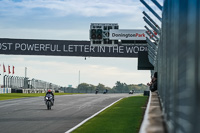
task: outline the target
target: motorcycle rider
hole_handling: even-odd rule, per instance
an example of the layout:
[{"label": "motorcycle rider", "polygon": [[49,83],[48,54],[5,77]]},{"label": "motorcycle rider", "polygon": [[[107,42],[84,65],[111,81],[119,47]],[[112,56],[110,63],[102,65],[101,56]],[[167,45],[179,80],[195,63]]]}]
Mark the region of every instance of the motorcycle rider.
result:
[{"label": "motorcycle rider", "polygon": [[104,94],[106,94],[108,91],[106,88],[103,93]]},{"label": "motorcycle rider", "polygon": [[48,90],[45,96],[47,96],[47,94],[51,94],[52,95],[53,103],[54,105],[54,95],[52,91],[50,90]]},{"label": "motorcycle rider", "polygon": [[97,88],[95,94],[97,94],[99,90]]}]

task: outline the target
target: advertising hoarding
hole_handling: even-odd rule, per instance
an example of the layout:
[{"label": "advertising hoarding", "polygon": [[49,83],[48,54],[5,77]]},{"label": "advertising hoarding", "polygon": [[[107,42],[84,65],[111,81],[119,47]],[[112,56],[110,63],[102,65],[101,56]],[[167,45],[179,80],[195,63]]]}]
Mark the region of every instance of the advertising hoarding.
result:
[{"label": "advertising hoarding", "polygon": [[139,51],[146,51],[148,50],[147,45],[124,45],[104,46],[105,45],[94,46],[90,45],[90,41],[84,41],[54,40],[46,40],[26,39],[14,39],[2,38],[4,39],[0,39],[0,54],[24,55],[44,55],[65,56],[73,56],[94,57],[137,57]]},{"label": "advertising hoarding", "polygon": [[139,30],[131,29],[110,29],[110,33],[109,38],[111,40],[146,40],[147,34],[146,35],[146,30],[140,29],[142,30],[138,29]]}]

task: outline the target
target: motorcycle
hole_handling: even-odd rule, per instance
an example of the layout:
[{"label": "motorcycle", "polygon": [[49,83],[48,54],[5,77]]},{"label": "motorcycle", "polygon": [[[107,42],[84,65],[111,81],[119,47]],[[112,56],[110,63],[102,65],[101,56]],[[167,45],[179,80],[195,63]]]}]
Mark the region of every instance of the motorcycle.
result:
[{"label": "motorcycle", "polygon": [[96,90],[95,94],[98,94],[98,90]]},{"label": "motorcycle", "polygon": [[47,94],[45,97],[45,103],[46,105],[48,110],[51,110],[51,108],[53,105],[53,96],[51,94]]},{"label": "motorcycle", "polygon": [[104,90],[103,94],[105,94],[109,91],[107,90],[108,89]]},{"label": "motorcycle", "polygon": [[128,93],[131,94],[135,93],[134,92],[134,90],[132,90]]}]

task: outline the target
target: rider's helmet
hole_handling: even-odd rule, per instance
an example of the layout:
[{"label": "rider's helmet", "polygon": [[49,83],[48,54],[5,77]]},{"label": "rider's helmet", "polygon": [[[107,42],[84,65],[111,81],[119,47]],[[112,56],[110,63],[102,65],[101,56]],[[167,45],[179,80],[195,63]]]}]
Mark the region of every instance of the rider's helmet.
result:
[{"label": "rider's helmet", "polygon": [[48,92],[51,92],[51,90],[48,90]]}]

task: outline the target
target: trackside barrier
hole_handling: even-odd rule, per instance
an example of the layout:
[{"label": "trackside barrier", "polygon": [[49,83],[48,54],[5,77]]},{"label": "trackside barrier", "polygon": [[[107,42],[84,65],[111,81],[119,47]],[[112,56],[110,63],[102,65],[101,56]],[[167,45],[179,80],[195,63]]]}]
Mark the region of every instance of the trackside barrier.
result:
[{"label": "trackside barrier", "polygon": [[0,94],[11,93],[11,88],[0,88]]},{"label": "trackside barrier", "polygon": [[[160,19],[162,23],[160,39],[158,41],[158,49],[156,59],[154,65],[154,70],[158,72],[158,92],[166,125],[169,133],[199,133],[200,129],[200,63],[200,41],[199,37],[200,33],[200,0],[164,0],[163,8],[161,8],[159,4],[155,0],[151,0],[162,11],[162,19]],[[139,0],[155,15],[156,15],[144,0]]]},{"label": "trackside barrier", "polygon": [[22,89],[22,93],[45,93],[47,91],[44,89]]},{"label": "trackside barrier", "polygon": [[165,118],[168,130],[169,133],[199,133],[200,129],[200,79],[200,38],[199,40],[200,31],[199,27],[200,27],[200,0],[165,0],[164,3],[162,22],[162,33],[161,40],[159,44],[157,59],[158,83],[158,89]]}]

